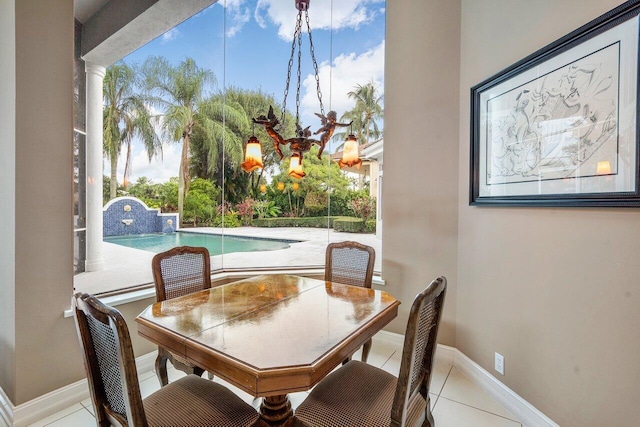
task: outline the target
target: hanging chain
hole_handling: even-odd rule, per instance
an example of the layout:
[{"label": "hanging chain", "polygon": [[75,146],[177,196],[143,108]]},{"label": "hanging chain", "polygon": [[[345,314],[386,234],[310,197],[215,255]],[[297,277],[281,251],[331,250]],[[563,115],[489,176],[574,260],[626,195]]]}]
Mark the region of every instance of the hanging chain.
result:
[{"label": "hanging chain", "polygon": [[[295,120],[296,128],[299,128],[300,117],[299,113],[300,105],[301,71],[301,57],[302,35],[302,10],[298,10],[296,25],[291,47],[291,53],[288,65],[286,82],[283,100],[282,114],[280,124],[282,130],[285,130],[286,106],[289,90],[291,77],[291,73],[296,49],[296,43],[298,48],[297,57],[297,75],[296,98],[296,113]],[[309,40],[310,50],[314,71],[314,75],[316,82],[317,95],[320,107],[322,117],[325,115],[320,84],[318,65],[315,56],[315,52],[312,37],[308,12],[305,8],[305,19]]]},{"label": "hanging chain", "polygon": [[[291,76],[291,71],[295,52],[296,42],[299,37],[301,31],[302,23],[302,13],[303,12],[299,11],[291,47],[291,51],[290,58],[288,64],[288,68],[285,89],[284,93],[281,120],[281,129],[285,130],[286,106],[288,94]],[[300,57],[300,51],[299,54]]]},{"label": "hanging chain", "polygon": [[325,116],[324,109],[322,99],[322,92],[321,94],[319,75],[318,66],[315,57],[314,46],[312,40],[312,34],[310,25],[309,21],[308,10],[305,11],[305,16],[307,27],[309,39],[310,48],[310,52],[313,64],[314,70],[317,89],[317,94],[322,116]]}]

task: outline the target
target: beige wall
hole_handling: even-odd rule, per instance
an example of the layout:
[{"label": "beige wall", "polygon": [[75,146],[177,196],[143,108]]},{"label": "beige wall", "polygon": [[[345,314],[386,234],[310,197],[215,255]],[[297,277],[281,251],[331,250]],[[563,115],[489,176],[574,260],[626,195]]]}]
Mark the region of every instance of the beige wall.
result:
[{"label": "beige wall", "polygon": [[388,329],[404,333],[411,303],[416,295],[434,278],[440,275],[447,276],[449,286],[439,338],[442,343],[455,345],[455,323],[457,283],[456,259],[457,251],[458,116],[459,112],[458,78],[459,72],[460,15],[459,1],[443,0],[387,1],[387,23],[385,73],[385,151],[384,156],[382,268],[387,285],[385,289],[401,300],[400,314]]},{"label": "beige wall", "polygon": [[0,0],[0,209],[3,225],[0,229],[0,366],[0,384],[7,393],[13,393],[15,389],[15,379],[14,375],[15,357],[13,350],[15,346],[15,295],[14,291],[15,277],[15,164],[15,13],[14,0]]},{"label": "beige wall", "polygon": [[[83,371],[72,319],[63,319],[62,313],[69,305],[72,288],[73,249],[72,244],[72,193],[73,41],[73,0],[53,0],[49,1],[23,0],[13,2],[4,0],[1,9],[15,7],[15,160],[15,178],[1,186],[15,186],[15,204],[6,207],[12,211],[8,218],[15,218],[15,227],[10,227],[15,237],[15,243],[2,241],[2,253],[12,253],[15,257],[15,276],[6,282],[3,274],[2,293],[15,292],[15,312],[9,322],[15,324],[15,339],[14,344],[2,342],[3,351],[11,354],[0,378],[0,384],[14,404],[20,404],[79,379]],[[2,108],[11,108],[12,100],[2,94]],[[2,55],[8,54],[11,65],[13,58],[3,47]],[[3,148],[12,144],[3,140]]]},{"label": "beige wall", "polygon": [[640,426],[638,403],[640,396],[640,294],[638,282],[640,275],[640,211],[627,209],[511,208],[468,207],[469,123],[469,89],[500,70],[620,4],[617,0],[462,0],[462,19],[460,95],[459,213],[457,331],[456,347],[491,373],[495,351],[505,355],[505,376],[495,376],[563,427]]}]

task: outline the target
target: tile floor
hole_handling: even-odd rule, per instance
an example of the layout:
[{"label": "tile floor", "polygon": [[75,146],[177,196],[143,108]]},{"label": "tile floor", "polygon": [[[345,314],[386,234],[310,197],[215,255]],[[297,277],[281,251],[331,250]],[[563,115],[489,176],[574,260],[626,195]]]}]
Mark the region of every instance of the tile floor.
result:
[{"label": "tile floor", "polygon": [[[509,412],[454,367],[437,361],[430,389],[434,417],[437,427],[524,427]],[[30,425],[34,427],[87,427],[96,425],[92,405],[89,398],[37,422]],[[381,338],[374,338],[372,349],[368,362],[393,374],[398,375],[402,350],[400,346]],[[139,376],[142,396],[145,397],[159,388],[159,384],[154,372],[150,371]],[[226,383],[228,387],[257,408],[260,402],[248,394]],[[289,395],[294,408],[306,397],[306,391]],[[170,380],[175,380],[185,374],[170,367],[168,371]],[[0,417],[0,427],[4,427],[2,419]],[[359,359],[358,353],[353,357]],[[224,383],[219,378],[215,380]]]}]

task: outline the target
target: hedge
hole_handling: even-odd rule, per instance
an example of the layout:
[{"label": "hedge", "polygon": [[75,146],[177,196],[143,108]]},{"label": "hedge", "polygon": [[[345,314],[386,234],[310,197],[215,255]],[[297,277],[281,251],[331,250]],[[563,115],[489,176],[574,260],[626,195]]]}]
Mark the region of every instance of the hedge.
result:
[{"label": "hedge", "polygon": [[356,218],[343,218],[334,220],[333,225],[333,230],[338,231],[356,233],[362,232],[364,228],[364,223],[362,219]]},{"label": "hedge", "polygon": [[322,216],[324,217],[282,217],[259,219],[254,219],[252,225],[258,227],[266,227],[270,228],[277,227],[304,227],[327,228],[327,221],[329,228],[333,228],[336,220],[349,219],[359,220],[359,219],[341,216],[334,216],[328,217]]}]

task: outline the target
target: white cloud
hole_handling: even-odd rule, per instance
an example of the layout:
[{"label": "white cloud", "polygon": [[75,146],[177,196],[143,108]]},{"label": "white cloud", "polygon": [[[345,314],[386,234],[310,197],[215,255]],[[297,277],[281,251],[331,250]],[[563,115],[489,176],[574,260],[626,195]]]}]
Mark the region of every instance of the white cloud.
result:
[{"label": "white cloud", "polygon": [[[320,84],[323,96],[323,102],[326,114],[330,109],[337,112],[338,117],[355,106],[354,101],[348,97],[347,93],[353,90],[358,84],[363,85],[373,80],[382,95],[384,91],[384,57],[385,45],[384,40],[380,45],[359,55],[353,53],[340,55],[334,61],[333,68],[327,63],[320,64],[319,69]],[[319,112],[319,106],[316,91],[316,84],[314,75],[307,75],[304,79],[303,84],[304,94],[301,100],[301,111],[306,124],[312,124],[312,129],[320,127],[318,120],[312,113]],[[313,117],[314,121],[308,122],[306,117]]]},{"label": "white cloud", "polygon": [[174,27],[163,34],[161,43],[163,44],[175,39],[180,35],[180,32],[177,27]]},{"label": "white cloud", "polygon": [[[149,162],[147,154],[142,147],[142,143],[133,144],[132,163],[131,173],[129,179],[131,184],[135,183],[140,177],[146,177],[150,179],[155,183],[167,182],[172,177],[177,177],[179,170],[181,150],[181,144],[172,143],[168,144],[163,144],[163,154],[155,157]],[[118,166],[117,175],[118,183],[122,185],[126,156],[124,149],[118,160]],[[103,163],[104,171],[104,176],[109,176],[110,166],[109,160],[105,159]]]},{"label": "white cloud", "polygon": [[227,20],[227,25],[226,34],[228,37],[232,37],[236,34],[250,21],[251,15],[250,7],[246,6],[247,0],[227,0],[225,1],[221,1],[217,3],[226,8]]},{"label": "white cloud", "polygon": [[[380,3],[385,0],[312,0],[309,9],[309,18],[312,29],[328,29],[339,30],[345,28],[357,28],[361,25],[372,20],[378,11],[368,6],[376,3]],[[292,40],[298,11],[290,1],[274,0],[258,0],[254,14],[254,18],[261,27],[266,27],[265,16],[278,27],[278,34],[280,38],[288,41]],[[303,21],[303,31],[306,31],[306,25]]]}]

